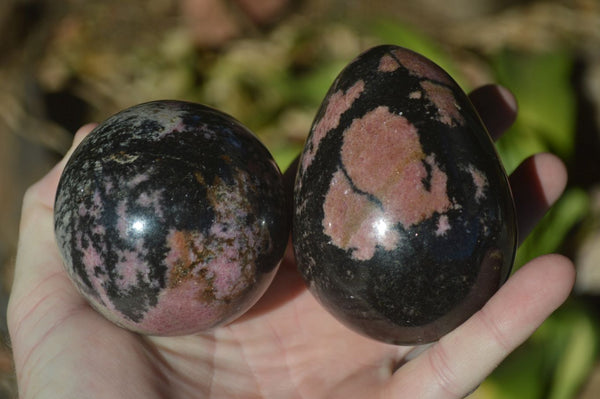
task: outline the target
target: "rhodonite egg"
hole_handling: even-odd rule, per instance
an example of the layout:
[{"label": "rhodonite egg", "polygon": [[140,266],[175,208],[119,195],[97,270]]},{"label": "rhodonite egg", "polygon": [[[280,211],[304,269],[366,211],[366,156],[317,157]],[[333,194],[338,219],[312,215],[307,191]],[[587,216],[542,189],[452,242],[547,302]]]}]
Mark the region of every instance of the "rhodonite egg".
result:
[{"label": "rhodonite egg", "polygon": [[226,114],[198,104],[176,101],[155,101],[131,107],[109,118],[94,129],[75,150],[62,173],[55,201],[54,217],[56,238],[67,272],[79,290],[96,309],[116,324],[140,333],[156,335],[181,335],[199,332],[231,321],[249,309],[265,291],[276,271],[286,246],[289,226],[281,174],[269,152],[250,131]]},{"label": "rhodonite egg", "polygon": [[509,274],[516,250],[516,221],[513,200],[505,172],[489,135],[466,95],[446,72],[427,58],[402,47],[387,45],[373,48],[360,55],[340,73],[325,98],[314,121],[299,162],[294,192],[293,243],[298,266],[310,290],[322,305],[344,324],[358,332],[375,339],[393,344],[414,344],[434,341],[459,325],[484,305],[503,283]]}]

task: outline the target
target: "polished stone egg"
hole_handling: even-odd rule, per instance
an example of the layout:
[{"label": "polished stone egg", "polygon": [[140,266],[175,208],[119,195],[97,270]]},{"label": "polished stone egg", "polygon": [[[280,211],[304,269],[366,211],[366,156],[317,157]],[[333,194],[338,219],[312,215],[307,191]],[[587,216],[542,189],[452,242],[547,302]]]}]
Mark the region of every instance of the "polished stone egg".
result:
[{"label": "polished stone egg", "polygon": [[484,305],[506,280],[513,263],[517,240],[515,209],[507,177],[489,134],[466,95],[446,72],[427,58],[402,47],[386,45],[373,48],[361,54],[339,74],[325,98],[314,121],[299,162],[294,191],[293,244],[298,266],[310,290],[324,307],[351,329],[374,339],[395,344],[418,344],[436,340],[463,322]]},{"label": "polished stone egg", "polygon": [[54,214],[56,238],[67,272],[79,290],[96,309],[116,324],[137,332],[154,335],[178,335],[191,334],[225,324],[247,311],[264,292],[275,274],[287,243],[289,224],[281,174],[269,152],[250,131],[226,114],[198,104],[176,101],[155,101],[131,107],[109,118],[94,129],[75,150],[62,173],[56,196]]}]

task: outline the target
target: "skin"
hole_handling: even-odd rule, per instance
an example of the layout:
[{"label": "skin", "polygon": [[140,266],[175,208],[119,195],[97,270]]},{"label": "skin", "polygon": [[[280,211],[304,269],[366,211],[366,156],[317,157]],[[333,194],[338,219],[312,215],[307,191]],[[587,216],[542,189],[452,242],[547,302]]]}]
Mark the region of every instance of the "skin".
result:
[{"label": "skin", "polygon": [[[141,336],[116,327],[93,310],[75,290],[64,271],[53,236],[52,209],[56,185],[68,155],[53,170],[29,189],[24,199],[20,236],[14,283],[8,310],[8,319],[19,390],[21,398],[307,398],[461,398],[467,395],[511,352],[528,338],[545,319],[567,298],[574,281],[574,268],[570,261],[560,255],[548,255],[537,258],[518,270],[477,314],[436,343],[422,347],[391,346],[362,337],[342,326],[321,308],[305,288],[289,251],[272,285],[262,299],[245,315],[227,326],[197,335],[170,338]],[[521,240],[562,193],[566,183],[566,169],[554,155],[538,154],[524,161],[510,178],[516,201]],[[515,120],[516,102],[510,93],[496,86],[483,86],[470,95],[493,137],[497,138]],[[73,147],[92,129],[89,125],[79,129]]]}]

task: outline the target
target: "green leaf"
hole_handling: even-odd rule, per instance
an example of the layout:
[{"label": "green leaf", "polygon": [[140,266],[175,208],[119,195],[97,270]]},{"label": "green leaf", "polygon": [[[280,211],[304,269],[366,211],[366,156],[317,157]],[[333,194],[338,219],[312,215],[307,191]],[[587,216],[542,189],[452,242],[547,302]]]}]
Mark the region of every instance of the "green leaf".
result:
[{"label": "green leaf", "polygon": [[517,252],[514,271],[525,263],[538,256],[549,253],[557,252],[565,238],[572,228],[588,214],[589,204],[589,195],[582,189],[574,187],[567,190],[525,240]]},{"label": "green leaf", "polygon": [[573,56],[567,51],[557,51],[537,54],[527,53],[521,53],[505,50],[492,58],[492,65],[496,71],[498,82],[510,89],[516,96],[519,106],[519,118],[523,124],[536,131],[543,140],[547,142],[553,152],[564,158],[571,156],[574,148],[575,118],[575,97],[571,85],[571,73],[573,65]]},{"label": "green leaf", "polygon": [[569,327],[569,329],[562,354],[556,364],[556,368],[552,380],[551,392],[547,399],[568,399],[573,398],[593,368],[598,347],[597,336],[598,330],[597,326],[590,316],[581,310],[575,311],[571,310],[565,319],[562,324]]},{"label": "green leaf", "polygon": [[519,117],[518,117],[514,125],[505,133],[504,133],[496,143],[497,150],[507,173],[512,173],[521,162],[528,157],[536,153],[550,151],[547,144],[538,132]]},{"label": "green leaf", "polygon": [[289,76],[283,89],[287,102],[309,106],[317,106],[321,103],[330,87],[333,83],[336,77],[352,59],[343,60],[333,59],[317,67],[304,77]]},{"label": "green leaf", "polygon": [[537,331],[531,339],[543,345],[548,349],[547,357],[548,367],[548,391],[545,398],[552,399],[567,399],[574,398],[576,393],[592,370],[595,363],[599,345],[598,338],[600,332],[595,312],[581,301],[572,298],[549,318]]},{"label": "green leaf", "polygon": [[543,399],[544,385],[544,355],[547,349],[535,342],[529,341],[513,352],[481,385],[479,389],[481,394],[475,399]]},{"label": "green leaf", "polygon": [[468,399],[572,399],[592,370],[598,350],[599,329],[594,312],[576,300],[570,299],[544,322],[536,332],[520,347],[508,356],[502,364],[482,383],[480,388]]},{"label": "green leaf", "polygon": [[283,173],[300,153],[303,146],[300,144],[296,144],[290,143],[290,144],[277,148],[272,151],[273,156],[277,164],[282,172]]}]

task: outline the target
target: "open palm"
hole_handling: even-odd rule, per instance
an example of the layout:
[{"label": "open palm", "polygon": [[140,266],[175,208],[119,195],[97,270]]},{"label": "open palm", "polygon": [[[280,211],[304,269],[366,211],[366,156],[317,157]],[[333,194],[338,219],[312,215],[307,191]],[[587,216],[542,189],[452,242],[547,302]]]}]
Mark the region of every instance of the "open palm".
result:
[{"label": "open palm", "polygon": [[[573,284],[574,272],[570,261],[558,255],[548,255],[534,260],[515,273],[481,311],[439,341],[426,347],[413,347],[386,345],[358,335],[338,323],[310,295],[295,268],[293,256],[289,250],[269,290],[250,311],[230,325],[197,335],[180,337],[145,337],[116,327],[93,310],[77,292],[65,273],[54,239],[52,209],[56,187],[67,157],[44,178],[29,189],[24,201],[18,254],[8,319],[21,398],[355,398],[462,398],[471,391],[555,309],[565,300]],[[561,193],[567,180],[564,168],[558,159],[548,154],[538,154],[524,162],[511,177],[519,219],[519,229],[522,239]],[[493,136],[498,137],[514,119],[516,109],[513,99],[506,91],[495,86],[485,86],[472,93],[471,97]],[[78,132],[74,146],[92,129],[87,125]]]}]

